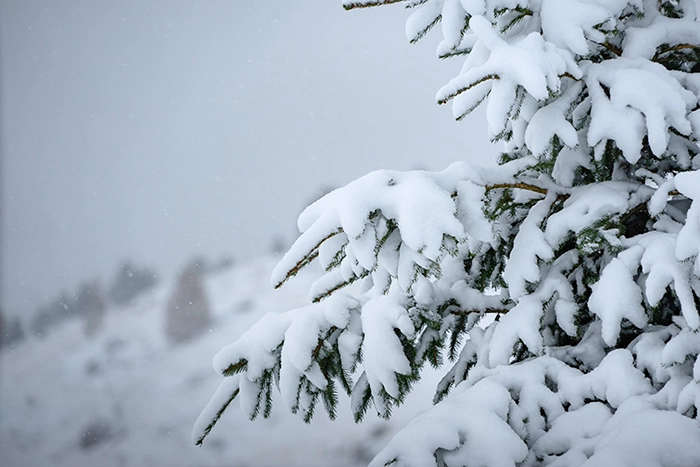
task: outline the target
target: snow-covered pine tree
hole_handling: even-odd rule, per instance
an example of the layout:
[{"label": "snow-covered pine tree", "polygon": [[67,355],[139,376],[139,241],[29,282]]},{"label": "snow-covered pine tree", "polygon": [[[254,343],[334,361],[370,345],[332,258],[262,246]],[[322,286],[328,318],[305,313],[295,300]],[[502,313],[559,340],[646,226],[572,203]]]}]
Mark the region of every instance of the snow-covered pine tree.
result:
[{"label": "snow-covered pine tree", "polygon": [[[214,366],[225,378],[195,426],[194,440],[200,444],[229,404],[236,398],[246,416],[269,415],[275,389],[286,407],[309,421],[319,399],[333,418],[340,388],[349,394],[357,421],[370,409],[386,418],[404,398],[426,364],[446,368],[433,408],[404,428],[372,462],[373,466],[700,466],[700,314],[700,159],[697,139],[700,135],[700,8],[694,0],[407,0],[412,12],[405,29],[413,42],[441,22],[443,37],[437,55],[467,57],[460,73],[437,93],[439,103],[450,101],[457,120],[484,103],[491,137],[505,143],[499,166],[491,170],[457,162],[441,173],[377,171],[334,191],[308,207],[299,218],[300,237],[272,273],[278,287],[315,259],[327,270],[311,288],[312,306],[267,316],[214,358]],[[347,8],[393,3],[397,0],[346,0]]]}]

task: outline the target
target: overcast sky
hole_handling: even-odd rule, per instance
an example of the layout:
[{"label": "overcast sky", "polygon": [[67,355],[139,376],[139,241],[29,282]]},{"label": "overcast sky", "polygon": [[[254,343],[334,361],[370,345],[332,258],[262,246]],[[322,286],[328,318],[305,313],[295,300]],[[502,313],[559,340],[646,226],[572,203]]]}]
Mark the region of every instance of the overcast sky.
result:
[{"label": "overcast sky", "polygon": [[396,6],[345,12],[339,0],[307,1],[161,0],[70,1],[0,0],[0,142],[2,173],[0,306],[12,313],[30,313],[64,289],[73,292],[80,281],[96,277],[107,285],[124,257],[154,268],[165,278],[171,277],[187,260],[198,254],[214,260],[226,253],[239,260],[269,251],[274,238],[294,239],[296,215],[325,187],[335,187],[378,168],[441,170],[455,160],[487,161],[494,152],[487,141],[485,125],[477,116],[459,124],[452,119],[450,107],[435,104],[435,93],[461,66],[460,60],[440,61],[434,57],[439,31],[423,44],[409,45],[404,35],[405,10]]}]

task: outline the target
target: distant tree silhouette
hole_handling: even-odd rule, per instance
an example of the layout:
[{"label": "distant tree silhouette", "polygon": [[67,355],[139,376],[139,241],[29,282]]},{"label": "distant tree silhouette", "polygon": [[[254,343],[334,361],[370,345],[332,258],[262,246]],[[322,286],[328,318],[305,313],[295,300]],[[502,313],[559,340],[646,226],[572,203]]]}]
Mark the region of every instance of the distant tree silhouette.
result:
[{"label": "distant tree silhouette", "polygon": [[180,275],[170,298],[167,304],[165,320],[165,334],[168,340],[174,343],[182,343],[192,339],[208,328],[211,319],[208,299],[202,282],[203,268],[197,261],[193,261],[183,271]]},{"label": "distant tree silhouette", "polygon": [[23,340],[25,336],[23,328],[19,317],[9,318],[0,309],[0,347],[12,344],[12,343]]},{"label": "distant tree silhouette", "polygon": [[105,303],[103,297],[102,289],[98,281],[95,279],[83,283],[79,288],[75,301],[75,305],[76,313],[84,318],[84,330],[85,336],[89,338],[94,336],[99,330],[104,320],[105,310]]},{"label": "distant tree silhouette", "polygon": [[38,308],[30,324],[30,328],[33,334],[43,337],[48,331],[69,318],[76,315],[75,298],[73,294],[62,291],[58,296],[48,304]]},{"label": "distant tree silhouette", "polygon": [[157,276],[151,269],[144,267],[140,268],[134,265],[129,261],[123,261],[120,265],[116,276],[109,289],[109,298],[112,303],[121,306],[132,304],[137,296],[153,287],[157,282]]}]

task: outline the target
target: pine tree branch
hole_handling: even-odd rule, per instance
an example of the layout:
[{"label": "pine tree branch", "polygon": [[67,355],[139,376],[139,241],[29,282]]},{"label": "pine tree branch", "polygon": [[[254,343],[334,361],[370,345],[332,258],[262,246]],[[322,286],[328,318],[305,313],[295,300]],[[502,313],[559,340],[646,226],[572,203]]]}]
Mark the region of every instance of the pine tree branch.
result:
[{"label": "pine tree branch", "polygon": [[414,36],[410,40],[410,44],[414,44],[421,40],[432,28],[442,20],[442,16],[438,15],[432,22],[420,31]]},{"label": "pine tree branch", "polygon": [[486,185],[485,188],[487,191],[490,190],[504,188],[517,188],[526,190],[538,193],[545,195],[548,193],[548,189],[534,185],[521,182],[517,182],[513,183],[502,183],[491,185]]},{"label": "pine tree branch", "polygon": [[652,59],[655,63],[660,57],[662,55],[666,53],[687,49],[700,49],[699,45],[690,44],[686,43],[681,43],[683,44],[679,44],[672,46],[659,47],[660,50],[656,53]]},{"label": "pine tree branch", "polygon": [[[323,345],[325,341],[325,339],[319,337],[317,346],[315,348],[312,354],[313,360],[317,360],[319,354],[321,349],[323,348]],[[329,336],[333,334],[337,329],[338,331],[338,327],[334,326],[331,326],[328,331],[327,334]]]},{"label": "pine tree branch", "polygon": [[232,376],[246,369],[248,361],[244,359],[242,359],[235,364],[230,364],[227,368],[223,370],[222,374],[225,376]]},{"label": "pine tree branch", "polygon": [[[521,182],[517,182],[513,183],[501,183],[490,185],[485,185],[484,187],[487,191],[495,189],[499,189],[514,188],[522,189],[534,192],[545,195],[548,193],[548,189],[539,186]],[[677,190],[672,190],[667,194],[670,196],[681,196],[682,194]],[[571,195],[563,193],[559,196],[565,199]],[[457,195],[455,192],[453,196],[454,199]],[[636,209],[638,206],[632,209]]]},{"label": "pine tree branch", "polygon": [[[274,286],[275,289],[280,288],[285,282],[318,257],[318,249],[325,241],[345,231],[340,227],[322,239],[293,267],[285,274],[284,279]],[[496,189],[521,189],[547,196],[549,189],[534,184],[522,182],[505,182],[488,185],[484,185],[485,190],[489,191]],[[349,280],[341,282],[327,291],[313,298],[312,302],[317,303],[331,295],[340,289],[350,285],[358,280],[367,276],[372,271],[368,271],[360,276],[354,276]],[[634,214],[640,210],[646,209],[646,202],[641,205],[635,206],[628,215]],[[567,199],[570,195],[566,193],[561,193],[557,199],[563,200]],[[669,196],[677,196],[682,194],[677,190],[669,191]],[[458,193],[452,193],[453,198],[457,197]],[[498,311],[492,311],[494,314]]]},{"label": "pine tree branch", "polygon": [[619,57],[620,56],[622,56],[623,50],[619,47],[616,46],[607,41],[600,43],[592,41],[594,43],[612,52]]},{"label": "pine tree branch", "polygon": [[464,316],[472,314],[503,314],[507,313],[510,309],[502,308],[488,308],[481,310],[476,309],[474,310],[453,310],[448,313],[459,316]]},{"label": "pine tree branch", "polygon": [[[332,232],[322,239],[291,268],[285,275],[283,279],[274,286],[275,290],[279,288],[302,269],[318,257],[318,249],[323,243],[336,235],[344,232],[343,228],[339,227],[338,229]],[[485,186],[486,190],[502,188],[516,188],[523,189],[546,195],[548,190],[545,188],[521,182],[503,183]],[[356,276],[348,280],[338,284],[331,289],[313,298],[312,302],[316,303],[328,297],[338,290],[352,284],[356,281],[365,277],[372,271],[368,271],[360,277]],[[458,194],[452,193],[453,199]]]},{"label": "pine tree branch", "polygon": [[279,288],[290,278],[298,273],[302,269],[313,261],[318,255],[318,248],[327,240],[343,232],[342,226],[338,228],[338,229],[332,232],[318,242],[309,252],[305,254],[299,262],[287,272],[282,280],[274,286],[275,290]]},{"label": "pine tree branch", "polygon": [[366,8],[379,6],[391,4],[404,2],[406,0],[372,0],[370,1],[363,1],[348,3],[343,3],[343,8],[346,10],[350,10],[362,8]]},{"label": "pine tree branch", "polygon": [[606,41],[601,45],[607,49],[614,53],[618,56],[622,56],[623,51],[622,50],[622,49],[614,45],[607,41]]},{"label": "pine tree branch", "polygon": [[317,303],[330,296],[337,291],[352,284],[358,280],[366,277],[372,271],[367,271],[359,276],[355,275],[347,280],[337,284],[333,287],[325,292],[312,298],[312,303]]},{"label": "pine tree branch", "polygon": [[473,82],[467,86],[458,89],[453,93],[451,93],[443,98],[438,100],[439,105],[446,104],[450,100],[460,94],[471,89],[479,84],[492,79],[500,79],[499,75],[493,74],[489,74]]},{"label": "pine tree branch", "polygon": [[575,81],[580,81],[583,79],[581,78],[576,78],[575,76],[568,72],[566,72],[562,74],[558,77],[562,78],[566,77],[571,79]]},{"label": "pine tree branch", "polygon": [[227,408],[230,404],[238,395],[240,391],[240,388],[236,388],[231,395],[227,398],[226,402],[222,405],[213,418],[205,428],[202,434],[195,443],[196,446],[202,446],[204,440],[209,434],[213,428],[217,423]]}]

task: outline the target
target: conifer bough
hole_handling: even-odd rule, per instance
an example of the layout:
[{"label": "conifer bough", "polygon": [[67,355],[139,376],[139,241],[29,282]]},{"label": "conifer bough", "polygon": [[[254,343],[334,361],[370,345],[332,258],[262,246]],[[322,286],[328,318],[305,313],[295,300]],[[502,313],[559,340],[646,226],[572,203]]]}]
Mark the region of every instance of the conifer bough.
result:
[{"label": "conifer bough", "polygon": [[[387,418],[417,382],[426,363],[445,370],[431,409],[404,428],[372,462],[371,466],[620,466],[683,467],[700,465],[700,313],[700,147],[700,9],[694,0],[408,0],[407,39],[415,42],[440,22],[443,36],[436,53],[440,57],[463,56],[463,70],[437,93],[437,102],[450,101],[457,120],[484,104],[490,137],[504,144],[499,167],[486,169],[459,161],[441,172],[374,171],[310,205],[298,218],[301,235],[273,272],[272,282],[279,286],[313,260],[326,269],[309,290],[314,303],[302,309],[268,314],[239,339],[214,357],[214,367],[226,378],[196,423],[193,440],[200,445],[231,400],[238,400],[245,416],[269,415],[275,391],[286,408],[310,421],[319,400],[334,418],[342,389],[358,422],[369,411]],[[390,0],[347,0],[346,9],[397,2]]]}]

